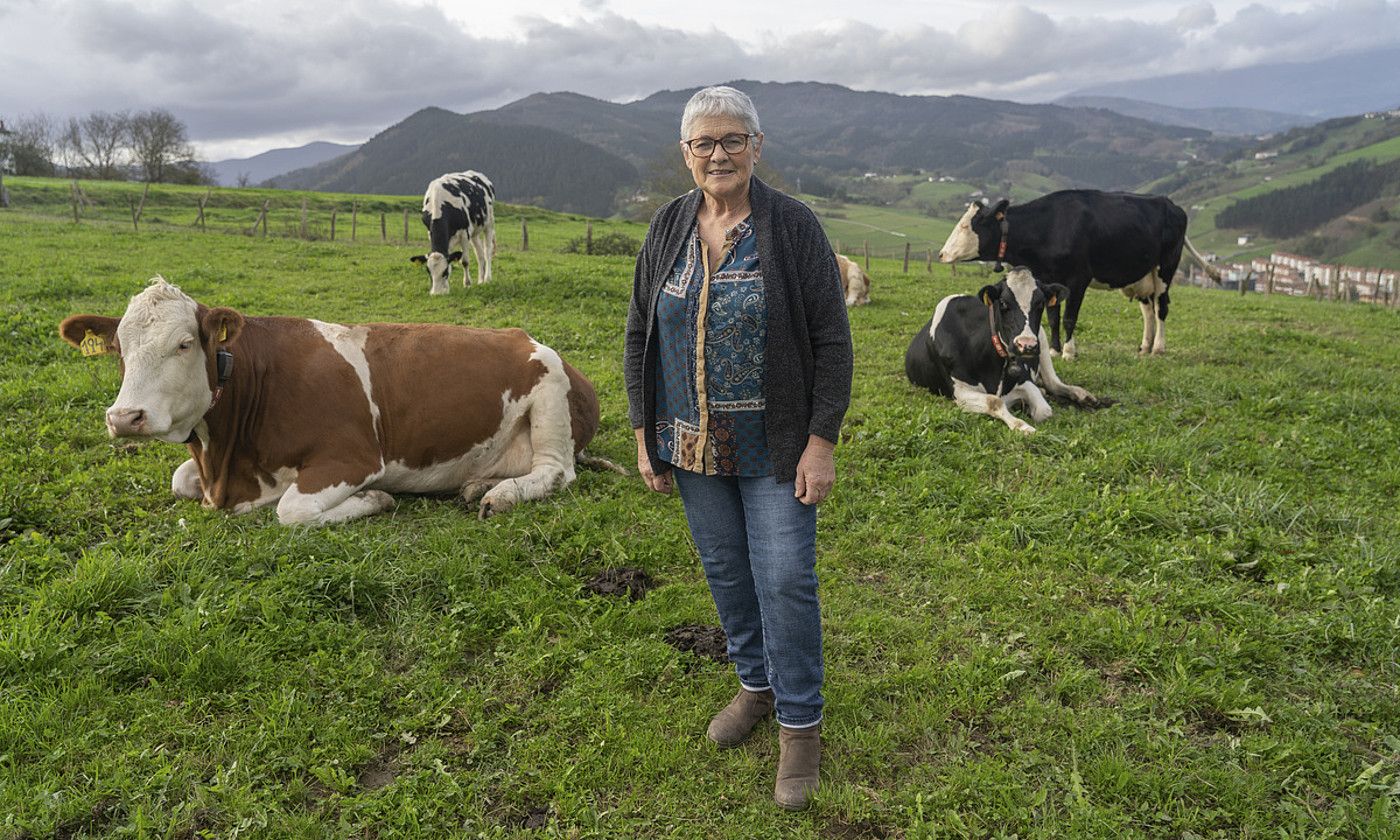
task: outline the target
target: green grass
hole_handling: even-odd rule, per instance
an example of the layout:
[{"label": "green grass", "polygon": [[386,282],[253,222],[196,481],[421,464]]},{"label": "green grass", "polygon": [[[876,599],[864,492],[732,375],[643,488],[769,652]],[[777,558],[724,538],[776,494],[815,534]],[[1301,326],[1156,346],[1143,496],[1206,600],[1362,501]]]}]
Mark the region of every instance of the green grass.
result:
[{"label": "green grass", "polygon": [[[1080,320],[1081,355],[1061,376],[1120,403],[1097,413],[1061,408],[1029,439],[907,385],[901,353],[941,296],[987,282],[978,271],[900,274],[896,261],[876,261],[872,305],[851,312],[857,359],[853,402],[837,455],[839,481],[818,525],[828,699],[822,787],[809,813],[782,815],[770,801],[777,735],[769,725],[741,749],[717,751],[702,737],[707,719],[735,690],[730,670],[665,645],[668,627],[717,621],[677,499],[646,493],[637,479],[586,470],[568,490],[481,523],[450,499],[403,497],[394,513],[319,531],[280,528],[271,509],[237,518],[172,499],[168,487],[181,447],[109,441],[100,420],[119,383],[111,359],[84,359],[55,336],[58,320],[76,311],[115,313],[158,271],[205,303],[343,321],[404,320],[524,326],[593,378],[604,406],[596,453],[630,464],[633,452],[619,368],[631,259],[557,254],[580,221],[541,212],[527,254],[503,235],[494,284],[431,299],[411,246],[318,241],[71,221],[13,209],[0,219],[0,698],[0,837],[492,837],[1395,837],[1400,830],[1400,542],[1395,501],[1400,492],[1400,375],[1393,362],[1398,313],[1364,306],[1175,289],[1165,358],[1138,359],[1139,308],[1116,293],[1091,292]],[[637,603],[586,596],[580,582],[615,566],[640,566],[662,584]]]}]

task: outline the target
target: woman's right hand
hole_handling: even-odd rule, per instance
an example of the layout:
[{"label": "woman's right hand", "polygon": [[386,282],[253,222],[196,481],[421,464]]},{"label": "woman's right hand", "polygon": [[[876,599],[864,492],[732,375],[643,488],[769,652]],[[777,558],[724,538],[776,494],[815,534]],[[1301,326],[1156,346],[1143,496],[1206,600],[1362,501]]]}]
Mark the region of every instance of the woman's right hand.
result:
[{"label": "woman's right hand", "polygon": [[666,494],[671,492],[673,484],[671,469],[666,469],[659,473],[653,472],[650,459],[647,453],[643,429],[635,429],[637,441],[637,465],[638,471],[646,485],[653,491]]}]

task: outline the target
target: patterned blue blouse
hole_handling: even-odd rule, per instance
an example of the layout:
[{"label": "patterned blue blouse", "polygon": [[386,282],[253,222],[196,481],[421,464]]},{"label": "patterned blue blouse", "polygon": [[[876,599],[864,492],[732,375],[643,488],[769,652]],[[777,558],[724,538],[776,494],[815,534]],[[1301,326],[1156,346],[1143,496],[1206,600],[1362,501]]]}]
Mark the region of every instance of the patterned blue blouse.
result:
[{"label": "patterned blue blouse", "polygon": [[764,425],[764,354],[766,338],[766,300],[751,216],[729,230],[718,270],[711,271],[707,250],[695,227],[658,296],[656,321],[660,351],[657,384],[657,429],[659,456],[678,468],[709,475],[754,477],[772,474]]}]

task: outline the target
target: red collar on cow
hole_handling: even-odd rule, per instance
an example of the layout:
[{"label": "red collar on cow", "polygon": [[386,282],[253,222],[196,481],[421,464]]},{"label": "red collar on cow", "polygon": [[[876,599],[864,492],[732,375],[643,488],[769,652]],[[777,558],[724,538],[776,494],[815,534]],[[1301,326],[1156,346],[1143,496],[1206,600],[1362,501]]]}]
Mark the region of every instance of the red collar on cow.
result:
[{"label": "red collar on cow", "polygon": [[[211,401],[204,415],[208,415],[218,403],[231,376],[234,362],[234,353],[224,348],[219,348],[216,352],[216,361],[217,381],[211,397]],[[192,443],[198,438],[193,429],[185,442]]]},{"label": "red collar on cow", "polygon": [[1000,273],[1004,268],[1003,261],[1007,252],[1008,240],[1009,224],[1004,211],[996,213],[996,218],[1000,225],[1001,236],[997,254],[997,258],[993,270]]}]

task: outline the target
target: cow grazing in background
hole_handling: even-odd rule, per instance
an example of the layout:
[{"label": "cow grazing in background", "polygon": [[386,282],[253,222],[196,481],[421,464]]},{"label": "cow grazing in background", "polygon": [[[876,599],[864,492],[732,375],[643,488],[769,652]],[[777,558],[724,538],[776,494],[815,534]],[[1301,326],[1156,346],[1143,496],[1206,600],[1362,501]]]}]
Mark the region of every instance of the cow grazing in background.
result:
[{"label": "cow grazing in background", "polygon": [[868,304],[871,281],[869,277],[856,262],[838,253],[835,255],[841,277],[841,280],[846,307]]},{"label": "cow grazing in background", "polygon": [[90,355],[116,350],[121,362],[122,386],[105,419],[113,437],[150,438],[188,445],[190,456],[173,474],[172,489],[177,498],[202,499],[205,506],[243,513],[275,502],[280,523],[318,525],[344,521],[386,510],[394,504],[389,493],[459,493],[470,503],[479,499],[482,518],[547,495],[575,479],[575,461],[617,468],[581,453],[598,428],[599,408],[592,384],[554,352],[519,329],[491,330],[433,324],[337,324],[291,317],[246,317],[233,309],[205,307],[159,277],[132,299],[122,318],[74,314],[60,325],[61,336]]},{"label": "cow grazing in background", "polygon": [[444,174],[429,184],[424,195],[422,219],[430,234],[430,254],[411,256],[410,261],[426,266],[431,282],[430,294],[448,294],[451,263],[461,261],[464,287],[470,286],[467,264],[463,253],[469,243],[475,254],[477,265],[477,284],[491,281],[491,262],[495,252],[494,186],[486,176],[474,171]]},{"label": "cow grazing in background", "polygon": [[1049,314],[1053,349],[1071,360],[1076,356],[1074,333],[1085,291],[1090,287],[1120,290],[1141,305],[1143,320],[1142,353],[1165,351],[1164,323],[1168,313],[1170,286],[1185,248],[1213,276],[1219,276],[1186,238],[1187,217],[1184,211],[1167,197],[1068,189],[1049,194],[1018,206],[1005,199],[990,207],[971,203],[939,253],[939,261],[994,260],[1027,267],[1041,283],[1062,283],[1068,290],[1063,302],[1064,344],[1061,348],[1059,308],[1052,308]]},{"label": "cow grazing in background", "polygon": [[977,296],[952,294],[939,302],[930,321],[913,337],[905,356],[906,375],[912,383],[954,400],[965,411],[995,416],[1012,429],[1029,434],[1036,429],[1010,412],[1010,408],[1025,402],[1033,421],[1039,423],[1051,416],[1052,410],[1036,383],[1037,377],[1048,392],[1087,406],[1098,405],[1097,399],[1083,388],[1064,384],[1055,373],[1041,323],[1042,313],[1066,292],[1062,285],[1040,285],[1028,270],[1016,268],[997,284],[983,287]]}]

